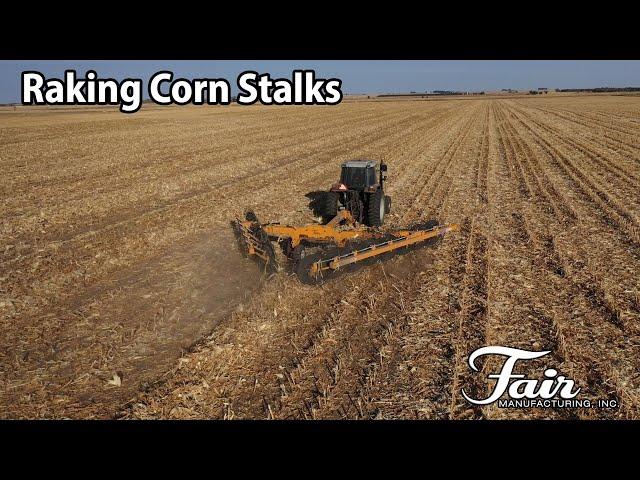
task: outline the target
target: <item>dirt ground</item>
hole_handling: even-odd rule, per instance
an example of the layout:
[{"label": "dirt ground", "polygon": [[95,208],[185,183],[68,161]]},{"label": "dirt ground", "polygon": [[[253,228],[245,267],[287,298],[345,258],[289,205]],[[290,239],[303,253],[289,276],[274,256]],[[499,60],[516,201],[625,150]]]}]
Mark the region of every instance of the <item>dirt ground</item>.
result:
[{"label": "dirt ground", "polygon": [[[0,368],[0,418],[640,418],[640,97],[596,96],[525,98],[484,98],[426,101],[349,102],[333,107],[145,107],[133,116],[103,108],[20,109],[0,111]],[[389,227],[435,218],[463,227],[437,245],[337,278],[321,287],[304,286],[284,271],[267,280],[237,252],[228,222],[248,206],[263,220],[297,224],[314,221],[306,194],[326,188],[336,179],[341,161],[366,157],[389,163],[388,193],[394,198]],[[552,351],[552,364],[582,387],[581,398],[619,400],[620,409],[524,410],[472,406],[461,397],[461,389],[481,397],[489,386],[467,366],[468,353],[486,344]],[[530,362],[522,371],[538,378],[545,362]]]}]

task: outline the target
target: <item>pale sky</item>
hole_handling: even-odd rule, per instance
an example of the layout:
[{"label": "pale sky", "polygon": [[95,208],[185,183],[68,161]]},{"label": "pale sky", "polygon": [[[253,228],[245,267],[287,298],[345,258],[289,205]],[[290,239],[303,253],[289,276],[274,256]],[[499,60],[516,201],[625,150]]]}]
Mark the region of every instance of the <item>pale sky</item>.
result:
[{"label": "pale sky", "polygon": [[65,69],[75,69],[81,79],[87,70],[95,70],[100,78],[110,77],[119,80],[126,78],[142,78],[146,82],[153,73],[162,70],[172,70],[176,77],[195,78],[226,78],[233,88],[238,74],[246,70],[254,70],[260,73],[270,73],[272,77],[290,77],[293,69],[315,69],[318,76],[323,78],[334,77],[343,80],[342,89],[344,93],[396,93],[414,91],[420,92],[436,90],[487,91],[509,88],[515,89],[562,88],[624,87],[629,86],[640,87],[640,61],[560,61],[513,61],[509,60],[441,61],[372,61],[368,60],[356,61],[337,60],[315,61],[298,60],[258,61],[169,61],[119,61],[115,60],[105,61],[0,61],[0,103],[16,103],[20,101],[20,75],[23,70],[38,70],[48,78],[62,78]]}]

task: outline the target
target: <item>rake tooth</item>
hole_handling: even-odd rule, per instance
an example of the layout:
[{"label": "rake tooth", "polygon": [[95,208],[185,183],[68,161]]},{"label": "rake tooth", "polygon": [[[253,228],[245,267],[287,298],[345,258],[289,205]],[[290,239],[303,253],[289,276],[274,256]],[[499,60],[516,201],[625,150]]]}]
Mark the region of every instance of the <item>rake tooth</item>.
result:
[{"label": "rake tooth", "polygon": [[258,222],[257,217],[252,211],[247,211],[245,214],[246,221],[242,221],[237,217],[232,223],[241,252],[244,256],[248,256],[262,264],[266,273],[271,274],[278,271],[278,264],[274,249],[268,235],[260,223]]}]

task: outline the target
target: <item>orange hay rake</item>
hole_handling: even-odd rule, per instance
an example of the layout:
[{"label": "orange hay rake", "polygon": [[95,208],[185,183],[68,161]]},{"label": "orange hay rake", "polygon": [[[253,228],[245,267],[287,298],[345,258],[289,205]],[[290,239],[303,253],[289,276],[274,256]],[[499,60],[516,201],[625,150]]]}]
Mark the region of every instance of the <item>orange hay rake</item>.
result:
[{"label": "orange hay rake", "polygon": [[260,223],[254,213],[250,211],[245,214],[245,220],[236,218],[232,223],[241,252],[246,256],[256,259],[263,264],[266,271],[272,273],[280,269],[272,242],[276,242],[280,245],[285,256],[294,263],[293,269],[301,282],[309,284],[321,284],[336,272],[343,271],[348,267],[363,264],[367,261],[385,259],[392,255],[409,251],[414,248],[425,246],[442,237],[447,233],[459,229],[458,224],[440,225],[435,220],[394,231],[384,231],[367,227],[357,223],[349,211],[343,209],[326,225],[314,224],[297,227],[275,223]]}]

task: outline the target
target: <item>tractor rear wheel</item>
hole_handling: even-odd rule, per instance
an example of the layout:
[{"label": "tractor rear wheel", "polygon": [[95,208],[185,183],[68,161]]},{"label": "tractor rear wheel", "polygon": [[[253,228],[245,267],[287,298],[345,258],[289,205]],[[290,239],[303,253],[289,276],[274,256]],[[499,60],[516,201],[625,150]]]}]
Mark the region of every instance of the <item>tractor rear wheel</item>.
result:
[{"label": "tractor rear wheel", "polygon": [[386,202],[382,190],[378,189],[375,193],[370,194],[368,197],[366,216],[366,224],[373,227],[382,226],[386,212]]},{"label": "tractor rear wheel", "polygon": [[339,194],[336,192],[325,192],[322,205],[321,204],[320,214],[321,214],[323,223],[327,223],[331,220],[336,216],[338,212]]}]

